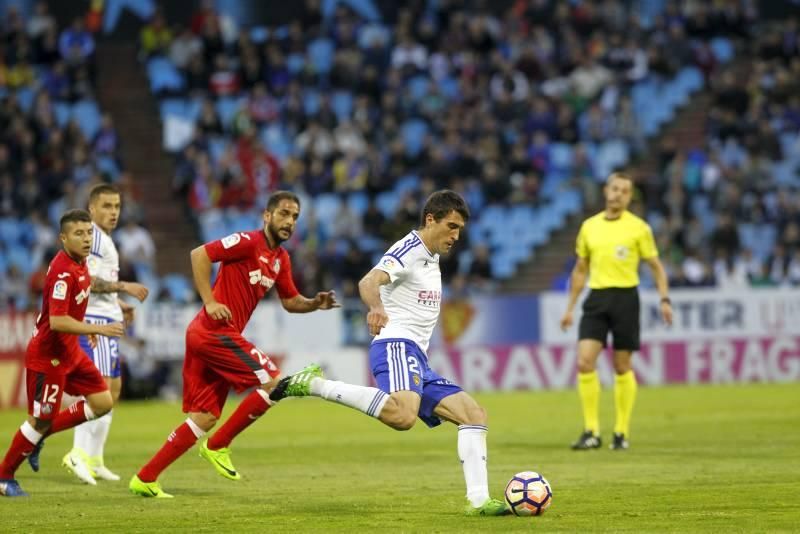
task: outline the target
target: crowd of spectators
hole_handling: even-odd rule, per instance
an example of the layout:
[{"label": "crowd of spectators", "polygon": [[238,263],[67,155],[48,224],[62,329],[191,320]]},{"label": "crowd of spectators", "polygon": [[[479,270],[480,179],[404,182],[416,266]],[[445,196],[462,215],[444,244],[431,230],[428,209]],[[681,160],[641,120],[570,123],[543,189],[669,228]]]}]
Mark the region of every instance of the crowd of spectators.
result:
[{"label": "crowd of spectators", "polygon": [[[352,192],[367,192],[368,208],[354,211],[345,206],[329,221],[316,221],[311,213],[299,237],[300,281],[309,286],[343,286],[346,294],[353,294],[354,282],[370,264],[374,252],[406,232],[417,220],[418,207],[429,192],[447,186],[464,194],[476,214],[485,205],[540,204],[547,201],[543,186],[551,176],[550,147],[555,142],[574,145],[576,161],[566,183],[580,188],[591,205],[598,194],[591,147],[610,139],[624,141],[635,156],[641,154],[647,143],[630,98],[630,87],[643,80],[668,80],[684,66],[695,65],[708,75],[717,67],[708,42],[714,35],[744,35],[756,16],[752,1],[717,3],[671,2],[651,20],[639,9],[643,3],[618,0],[559,2],[548,0],[519,0],[500,13],[489,2],[417,1],[402,3],[393,26],[368,21],[340,3],[330,18],[323,17],[319,0],[306,0],[303,17],[281,27],[238,28],[206,2],[184,26],[169,26],[159,13],[140,33],[143,57],[168,57],[186,80],[180,95],[198,103],[193,138],[179,154],[174,188],[198,217],[215,210],[259,208],[271,190],[290,187],[309,198],[332,193],[345,198]],[[459,272],[475,287],[491,288],[492,271],[481,243],[462,244],[472,262],[453,259],[444,276]],[[395,189],[402,198],[389,211],[375,204],[379,193]],[[228,117],[220,102],[237,102]]]},{"label": "crowd of spectators", "polygon": [[673,137],[663,139],[658,155],[661,172],[645,186],[646,208],[655,224],[657,241],[667,264],[672,284],[676,286],[715,286],[725,288],[776,286],[800,286],[800,91],[800,34],[796,17],[764,23],[755,30],[749,25],[735,26],[736,60],[715,76],[711,83],[710,108],[707,115],[706,134],[703,146],[683,148]]},{"label": "crowd of spectators", "polygon": [[[94,60],[95,42],[93,35],[84,29],[83,19],[77,18],[67,27],[60,30],[45,1],[40,2],[26,21],[13,6],[8,9],[0,26],[0,234],[0,308],[34,309],[38,306],[48,263],[59,247],[56,224],[64,209],[87,206],[89,188],[98,183],[114,181],[123,193],[123,219],[135,225],[142,215],[135,184],[131,176],[121,171],[119,152],[120,140],[112,120],[104,114],[97,128],[90,134],[68,110],[88,102],[95,106]],[[123,254],[123,270],[131,271],[130,257]],[[121,276],[136,277],[133,272],[123,272]],[[66,111],[66,116],[59,116],[59,111]]]}]

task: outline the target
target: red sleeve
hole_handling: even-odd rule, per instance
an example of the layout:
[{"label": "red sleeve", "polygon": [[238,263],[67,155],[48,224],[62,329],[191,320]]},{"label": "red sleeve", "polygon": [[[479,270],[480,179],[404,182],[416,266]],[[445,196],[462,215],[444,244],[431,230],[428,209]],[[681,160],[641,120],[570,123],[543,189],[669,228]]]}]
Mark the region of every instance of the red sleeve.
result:
[{"label": "red sleeve", "polygon": [[209,257],[212,262],[232,262],[252,256],[252,252],[255,245],[253,236],[243,232],[241,233],[235,233],[219,240],[208,243],[204,245],[206,251]]},{"label": "red sleeve", "polygon": [[291,260],[289,255],[284,249],[282,252],[281,264],[281,268],[276,281],[276,286],[278,294],[281,299],[285,299],[292,298],[298,295],[299,293],[293,280]]},{"label": "red sleeve", "polygon": [[58,316],[69,315],[69,306],[72,298],[74,285],[77,283],[74,279],[74,274],[65,272],[63,273],[54,273],[53,278],[53,283],[49,290],[49,294],[47,298],[49,299],[49,316]]}]

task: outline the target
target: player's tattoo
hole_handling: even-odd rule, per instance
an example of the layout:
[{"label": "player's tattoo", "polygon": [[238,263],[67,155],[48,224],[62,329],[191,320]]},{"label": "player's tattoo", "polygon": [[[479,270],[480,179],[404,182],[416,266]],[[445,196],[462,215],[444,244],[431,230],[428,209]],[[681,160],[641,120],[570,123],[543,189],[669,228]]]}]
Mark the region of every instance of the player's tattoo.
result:
[{"label": "player's tattoo", "polygon": [[92,278],[91,285],[91,291],[95,293],[109,293],[118,292],[122,290],[122,282],[113,282],[105,280],[98,278]]}]

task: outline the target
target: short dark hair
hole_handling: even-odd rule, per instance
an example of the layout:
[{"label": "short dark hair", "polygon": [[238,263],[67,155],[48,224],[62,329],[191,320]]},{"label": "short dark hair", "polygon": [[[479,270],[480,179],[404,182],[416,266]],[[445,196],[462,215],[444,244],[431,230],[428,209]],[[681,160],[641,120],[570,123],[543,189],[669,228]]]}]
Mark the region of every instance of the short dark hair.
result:
[{"label": "short dark hair", "polygon": [[421,226],[424,227],[426,218],[428,214],[433,215],[434,220],[438,222],[448,215],[452,211],[459,213],[463,218],[466,223],[469,220],[470,214],[468,206],[462,197],[454,191],[447,189],[434,192],[427,199],[421,214]]},{"label": "short dark hair", "polygon": [[82,222],[86,222],[91,223],[92,221],[90,215],[87,211],[80,209],[73,209],[65,212],[62,216],[60,220],[60,231],[63,232],[67,223]]},{"label": "short dark hair", "polygon": [[91,188],[89,195],[89,205],[96,201],[99,196],[105,194],[110,194],[121,195],[119,189],[115,186],[111,184],[106,183],[102,183],[96,185]]},{"label": "short dark hair", "polygon": [[271,212],[278,206],[281,201],[285,200],[289,200],[295,202],[300,208],[301,204],[299,197],[295,193],[288,191],[280,190],[273,193],[269,198],[266,207],[266,211]]}]

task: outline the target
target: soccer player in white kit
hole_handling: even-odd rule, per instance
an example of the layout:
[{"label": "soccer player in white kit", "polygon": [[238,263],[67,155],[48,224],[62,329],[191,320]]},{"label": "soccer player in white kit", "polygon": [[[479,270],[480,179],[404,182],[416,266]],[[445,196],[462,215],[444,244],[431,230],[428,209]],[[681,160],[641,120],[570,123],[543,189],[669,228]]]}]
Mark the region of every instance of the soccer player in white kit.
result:
[{"label": "soccer player in white kit", "polygon": [[469,210],[462,197],[449,189],[434,192],[428,199],[421,213],[421,226],[393,245],[359,284],[360,296],[368,307],[367,323],[374,338],[369,351],[371,369],[378,388],[366,387],[323,379],[321,367],[313,364],[281,380],[269,397],[276,401],[287,396],[317,396],[358,410],[397,430],[409,430],[419,416],[430,428],[439,425],[443,419],[458,425],[458,451],[466,483],[467,515],[504,515],[507,511],[505,502],[490,498],[488,488],[486,435],[487,431],[487,416],[484,408],[458,386],[437,374],[429,367],[426,351],[439,316],[442,290],[439,256],[449,253],[469,218]]},{"label": "soccer player in white kit", "polygon": [[[117,188],[109,184],[98,184],[92,188],[89,198],[89,212],[92,219],[93,231],[92,249],[87,261],[91,278],[91,292],[84,322],[95,324],[108,324],[124,320],[129,324],[133,319],[133,307],[118,298],[118,293],[126,293],[143,302],[148,294],[148,289],[140,283],[118,281],[119,256],[110,234],[118,225],[121,208],[121,195]],[[104,449],[112,419],[112,411],[104,416],[75,427],[73,449],[64,456],[62,463],[84,483],[95,485],[97,479],[116,481],[121,478],[104,466]],[[108,383],[114,403],[118,402],[121,389],[120,363],[118,351],[118,338],[99,336],[92,342],[85,336],[80,337],[81,348],[88,354]]]}]

